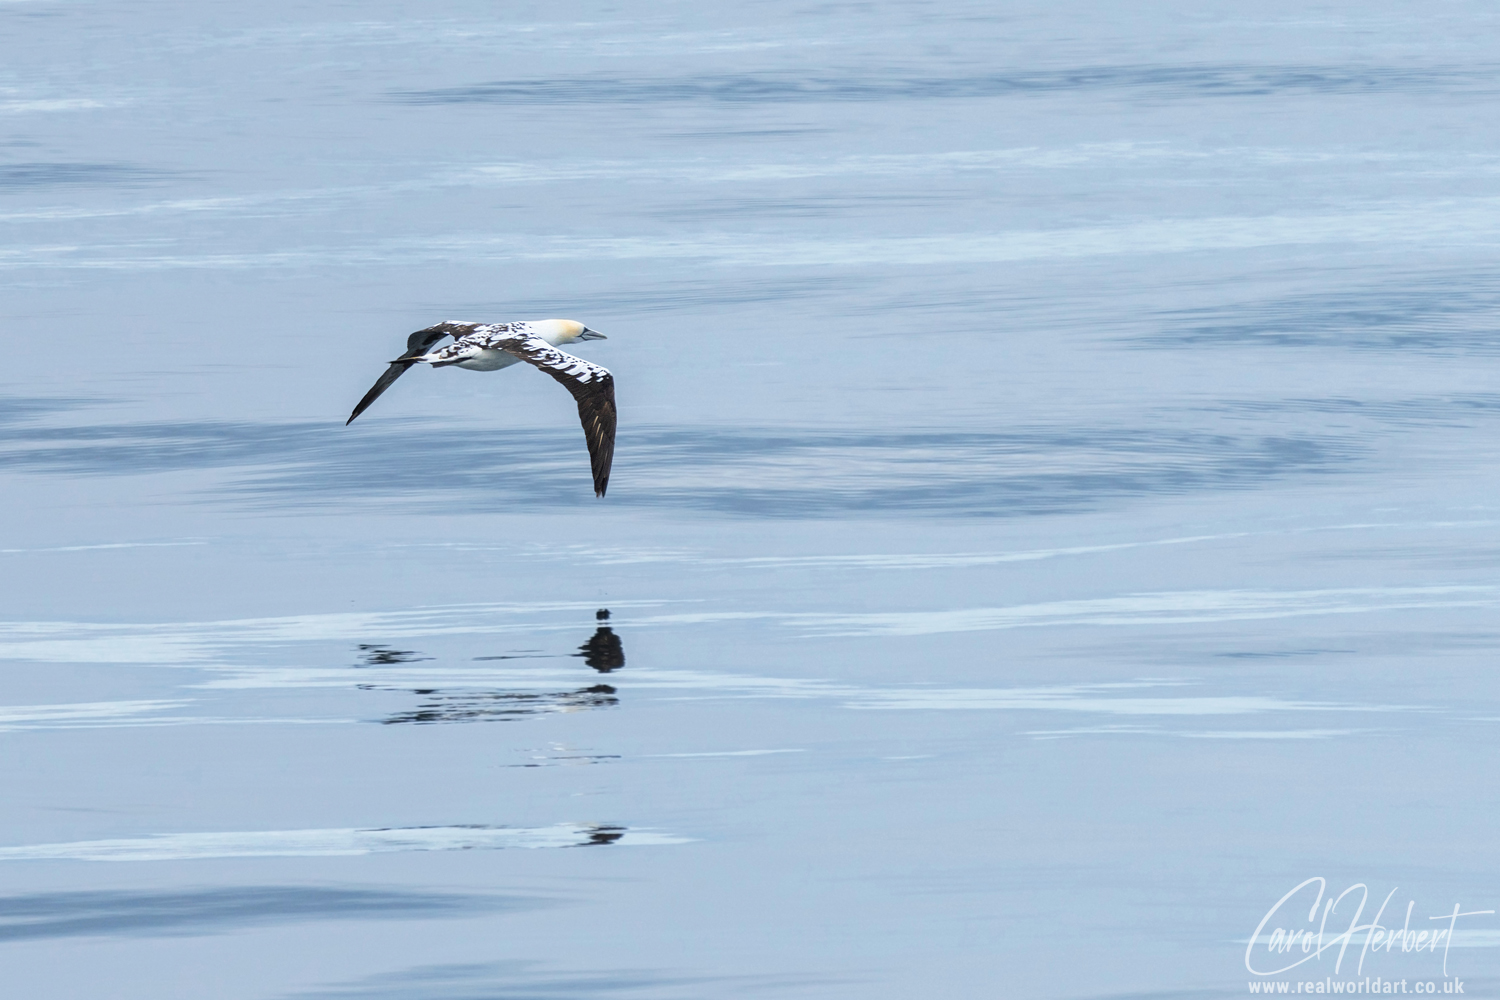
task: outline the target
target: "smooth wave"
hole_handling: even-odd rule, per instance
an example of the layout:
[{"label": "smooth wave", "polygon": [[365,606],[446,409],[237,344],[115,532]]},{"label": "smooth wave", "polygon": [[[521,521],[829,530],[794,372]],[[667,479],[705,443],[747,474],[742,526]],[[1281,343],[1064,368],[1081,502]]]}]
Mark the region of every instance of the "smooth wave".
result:
[{"label": "smooth wave", "polygon": [[271,926],[315,920],[388,919],[399,920],[468,917],[486,913],[532,909],[545,905],[544,900],[526,897],[335,886],[272,885],[154,890],[69,890],[0,896],[0,942],[28,941],[77,937],[127,937],[224,933],[248,927]]},{"label": "smooth wave", "polygon": [[[546,616],[558,612],[594,611],[594,603],[540,602],[532,604],[480,604],[426,608],[395,612],[359,612],[197,622],[137,623],[37,622],[0,622],[0,659],[29,659],[47,662],[100,662],[193,665],[217,663],[231,651],[302,641],[361,641],[374,634],[388,640],[423,636],[569,630],[576,628],[576,622],[563,624]],[[615,602],[620,609],[654,606],[655,602]]]},{"label": "smooth wave", "polygon": [[645,758],[707,758],[730,757],[745,757],[807,752],[801,748],[785,748],[783,749],[771,749],[728,751],[652,754],[642,756]]},{"label": "smooth wave", "polygon": [[350,856],[393,852],[555,848],[604,845],[652,846],[688,843],[689,839],[655,831],[594,824],[562,823],[547,827],[523,828],[477,825],[396,828],[334,829],[167,834],[148,837],[0,847],[0,861],[69,860],[98,861],[166,861],[245,857],[301,857]]},{"label": "smooth wave", "polygon": [[1158,314],[1163,329],[1130,341],[1139,347],[1211,347],[1328,348],[1356,351],[1405,351],[1427,353],[1494,353],[1500,350],[1500,325],[1494,320],[1500,308],[1500,281],[1493,272],[1443,272],[1394,275],[1377,284],[1335,291],[1295,294],[1207,308],[1169,311]]},{"label": "smooth wave", "polygon": [[174,198],[131,205],[94,205],[60,204],[0,212],[0,222],[57,221],[179,214],[265,217],[269,214],[297,215],[402,196],[461,189],[547,185],[575,185],[581,181],[650,185],[756,186],[797,180],[931,177],[1038,171],[1119,169],[1193,166],[1224,171],[1283,166],[1420,168],[1425,173],[1441,172],[1457,176],[1489,175],[1500,169],[1500,157],[1484,153],[1409,153],[1362,150],[1311,150],[1275,147],[1233,147],[1205,148],[1142,141],[890,154],[819,156],[757,162],[739,159],[728,162],[711,158],[511,160],[450,165],[426,175],[373,183],[335,185],[212,197]]},{"label": "smooth wave", "polygon": [[1427,609],[1482,608],[1500,606],[1500,587],[1479,585],[1452,586],[1344,588],[1296,591],[1216,590],[1151,593],[1097,599],[1062,601],[1004,607],[805,616],[800,619],[807,627],[827,635],[852,636],[898,635],[909,636],[1053,626],[1143,626],[1169,624],[1190,624]]},{"label": "smooth wave", "polygon": [[127,164],[80,162],[21,162],[0,165],[0,190],[11,188],[30,188],[52,186],[85,186],[138,184],[163,180],[170,175],[166,172]]},{"label": "smooth wave", "polygon": [[1445,521],[1377,522],[1321,525],[1280,529],[1221,533],[1041,549],[1001,551],[909,553],[869,553],[732,557],[712,556],[698,550],[655,547],[585,546],[518,546],[484,541],[409,543],[401,547],[450,549],[456,551],[503,551],[583,561],[605,566],[662,563],[702,566],[736,566],[772,569],[857,568],[871,570],[894,570],[956,569],[1063,558],[1144,548],[1186,545],[1250,538],[1267,538],[1332,532],[1464,530],[1500,524],[1494,518]]},{"label": "smooth wave", "polygon": [[452,964],[421,965],[296,992],[281,1000],[503,1000],[641,1000],[702,1000],[705,996],[775,995],[791,984],[820,986],[813,977],[777,975],[736,976],[728,975],[675,976],[637,969],[605,971],[581,971],[570,966],[550,968],[526,961],[483,961]]},{"label": "smooth wave", "polygon": [[[803,429],[635,429],[618,450],[610,500],[616,505],[682,509],[756,517],[846,517],[854,513],[998,517],[1087,509],[1135,497],[1263,487],[1281,477],[1331,473],[1351,466],[1360,452],[1342,439],[1307,435],[1062,427],[1005,433],[872,433]],[[0,445],[0,469],[52,475],[139,475],[177,470],[259,468],[195,499],[269,509],[388,505],[412,509],[450,506],[453,493],[462,493],[468,510],[565,509],[591,501],[580,443],[573,432],[535,430],[517,441],[488,434],[434,436],[415,422],[379,422],[349,434],[332,424],[196,423],[15,428]]]},{"label": "smooth wave", "polygon": [[118,106],[121,102],[79,98],[27,99],[0,100],[0,114],[15,114],[96,109]]},{"label": "smooth wave", "polygon": [[847,707],[862,709],[913,710],[1059,711],[1121,716],[1204,716],[1261,714],[1270,712],[1347,711],[1375,712],[1400,711],[1402,707],[1299,701],[1259,695],[1218,695],[1144,696],[1127,693],[1143,689],[1173,688],[1181,685],[1159,681],[1025,688],[923,688],[863,691]]},{"label": "smooth wave", "polygon": [[84,728],[123,723],[137,723],[145,716],[181,708],[191,704],[191,700],[126,700],[120,701],[19,706],[0,706],[0,732],[28,729],[53,728]]},{"label": "smooth wave", "polygon": [[65,242],[0,247],[0,269],[225,270],[303,268],[311,266],[368,266],[521,261],[695,261],[715,268],[755,268],[932,266],[1226,251],[1282,246],[1353,245],[1488,245],[1500,223],[1500,199],[1474,198],[1356,204],[1338,212],[1132,220],[1097,226],[1072,226],[1035,230],[949,232],[929,235],[814,239],[727,232],[685,234],[681,236],[584,238],[516,233],[474,233],[385,239],[357,245],[327,245],[229,253],[179,251],[142,254],[139,243]]},{"label": "smooth wave", "polygon": [[0,554],[62,553],[122,549],[195,546],[208,545],[207,540],[181,540],[176,541],[103,543],[29,548],[10,548],[0,549]]},{"label": "smooth wave", "polygon": [[1155,735],[1179,738],[1241,740],[1325,740],[1358,734],[1368,730],[1350,729],[1225,730],[1176,730],[1137,725],[1111,725],[1048,730],[1034,730],[1022,734],[1037,739],[1058,739],[1082,736]]},{"label": "smooth wave", "polygon": [[356,719],[332,717],[272,717],[208,715],[174,712],[194,704],[197,699],[82,703],[29,706],[0,706],[0,732],[59,730],[165,728],[211,725],[309,725],[352,724]]}]

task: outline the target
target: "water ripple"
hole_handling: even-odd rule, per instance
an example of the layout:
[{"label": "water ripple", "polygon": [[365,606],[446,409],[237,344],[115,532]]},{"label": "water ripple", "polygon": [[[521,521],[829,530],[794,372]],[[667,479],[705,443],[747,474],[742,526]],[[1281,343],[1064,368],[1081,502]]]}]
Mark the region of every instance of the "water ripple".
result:
[{"label": "water ripple", "polygon": [[81,162],[24,162],[0,165],[0,190],[11,188],[28,188],[64,185],[90,185],[140,183],[161,180],[169,176],[166,172],[138,167],[126,164]]},{"label": "water ripple", "polygon": [[497,81],[468,86],[393,92],[391,100],[418,105],[469,104],[613,104],[636,105],[695,102],[747,104],[971,99],[1043,94],[1121,91],[1179,98],[1253,97],[1280,94],[1313,95],[1472,91],[1494,92],[1495,71],[1483,66],[1432,68],[1384,66],[1268,65],[1207,65],[1189,66],[1123,65],[956,76],[913,76],[896,72],[863,76],[829,76],[778,74],[707,74],[674,78],[636,79],[608,76]]},{"label": "water ripple", "polygon": [[1404,275],[1373,286],[1281,296],[1237,304],[1161,312],[1162,331],[1135,339],[1136,346],[1169,348],[1230,346],[1321,347],[1360,351],[1409,351],[1425,353],[1481,353],[1489,356],[1500,351],[1500,275],[1483,273]]},{"label": "water ripple", "polygon": [[806,616],[801,619],[825,635],[891,635],[912,636],[1046,626],[1190,624],[1437,608],[1478,608],[1500,606],[1500,588],[1484,585],[1339,588],[1312,590],[1226,590],[1166,592],[999,607]]},{"label": "water ripple", "polygon": [[[1161,429],[1103,429],[1080,427],[1002,433],[952,432],[862,433],[804,429],[634,429],[620,441],[610,499],[611,504],[673,508],[756,517],[831,517],[856,513],[994,517],[1086,509],[1125,498],[1253,488],[1287,476],[1330,473],[1350,467],[1359,451],[1343,439],[1299,434],[1233,434]],[[197,498],[265,508],[387,504],[426,510],[461,492],[470,511],[581,507],[588,500],[586,455],[572,432],[536,430],[514,440],[483,433],[434,435],[414,423],[395,422],[347,433],[332,424],[196,422],[14,429],[0,443],[0,468],[23,472],[70,475],[136,475],[191,469],[259,468]]]},{"label": "water ripple", "polygon": [[212,934],[243,928],[313,920],[396,919],[473,916],[478,913],[543,906],[542,899],[399,890],[308,886],[258,885],[207,889],[66,891],[0,896],[0,942],[88,936],[119,936]]}]

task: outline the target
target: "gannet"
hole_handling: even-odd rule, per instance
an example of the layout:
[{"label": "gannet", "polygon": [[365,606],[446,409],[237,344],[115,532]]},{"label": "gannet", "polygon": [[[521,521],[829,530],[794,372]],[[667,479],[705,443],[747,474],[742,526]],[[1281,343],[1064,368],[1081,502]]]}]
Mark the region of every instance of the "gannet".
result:
[{"label": "gannet", "polygon": [[[407,351],[393,362],[355,407],[345,426],[361,414],[413,364],[424,363],[436,367],[455,366],[476,371],[495,371],[526,360],[565,386],[577,402],[590,456],[596,496],[604,497],[610,475],[616,427],[616,412],[613,375],[605,368],[558,350],[558,345],[608,338],[571,319],[486,324],[451,320],[410,334]],[[434,344],[450,335],[455,341],[433,352]]]}]

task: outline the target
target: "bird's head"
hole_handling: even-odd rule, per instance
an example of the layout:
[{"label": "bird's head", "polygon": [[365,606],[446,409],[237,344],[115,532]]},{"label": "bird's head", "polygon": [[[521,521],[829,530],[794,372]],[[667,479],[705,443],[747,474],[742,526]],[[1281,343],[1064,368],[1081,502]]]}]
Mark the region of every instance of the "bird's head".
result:
[{"label": "bird's head", "polygon": [[604,335],[589,329],[583,324],[576,321],[564,319],[547,319],[532,324],[541,338],[554,346],[558,346],[591,340],[607,339]]}]

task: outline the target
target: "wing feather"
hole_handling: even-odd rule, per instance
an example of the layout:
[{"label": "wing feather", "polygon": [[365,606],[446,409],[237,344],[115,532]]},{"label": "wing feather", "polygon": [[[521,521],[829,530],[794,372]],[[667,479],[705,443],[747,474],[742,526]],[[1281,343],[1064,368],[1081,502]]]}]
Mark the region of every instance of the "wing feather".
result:
[{"label": "wing feather", "polygon": [[511,337],[493,339],[488,346],[502,350],[542,370],[564,386],[575,399],[590,455],[596,497],[604,496],[608,485],[614,451],[617,417],[613,376],[607,369],[561,351],[535,336]]},{"label": "wing feather", "polygon": [[346,426],[361,414],[403,374],[417,362],[406,360],[426,354],[433,345],[446,336],[462,336],[473,324],[442,323],[436,326],[414,332],[408,338],[408,349],[401,357],[390,363],[388,368],[359,402],[346,422]]}]

